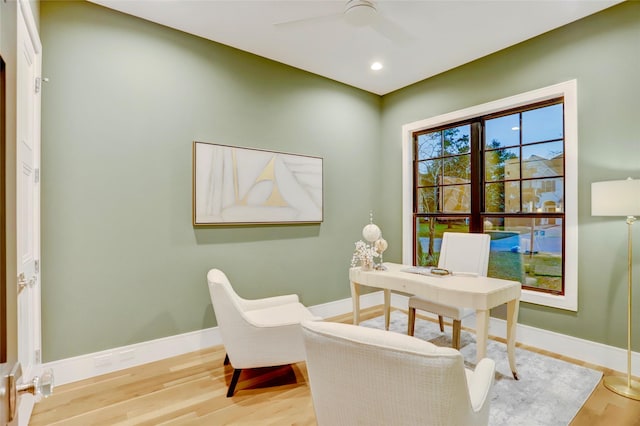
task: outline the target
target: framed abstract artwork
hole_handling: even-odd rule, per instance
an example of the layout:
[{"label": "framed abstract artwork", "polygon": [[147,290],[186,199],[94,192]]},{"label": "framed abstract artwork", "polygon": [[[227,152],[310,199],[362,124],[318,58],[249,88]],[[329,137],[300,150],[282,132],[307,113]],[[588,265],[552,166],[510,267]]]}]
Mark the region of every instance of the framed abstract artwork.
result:
[{"label": "framed abstract artwork", "polygon": [[193,142],[193,225],[232,225],[306,223],[318,223],[323,221],[323,159],[319,157],[291,154],[258,149],[237,147],[203,142]]}]

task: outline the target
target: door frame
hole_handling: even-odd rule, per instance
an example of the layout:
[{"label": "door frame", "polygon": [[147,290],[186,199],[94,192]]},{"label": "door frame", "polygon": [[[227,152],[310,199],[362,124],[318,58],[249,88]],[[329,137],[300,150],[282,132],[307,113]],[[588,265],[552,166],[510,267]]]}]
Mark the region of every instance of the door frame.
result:
[{"label": "door frame", "polygon": [[40,103],[41,81],[41,45],[33,16],[28,1],[19,0],[17,31],[16,76],[17,89],[16,94],[16,144],[17,165],[16,176],[16,229],[18,253],[17,264],[19,274],[24,272],[29,285],[17,291],[18,349],[18,361],[22,364],[23,379],[30,380],[39,373],[41,361],[40,304],[41,285],[39,264],[40,260],[40,187],[39,179],[40,163]]},{"label": "door frame", "polygon": [[[6,271],[6,246],[7,242],[6,231],[6,191],[5,187],[6,183],[6,120],[6,80],[5,73],[6,69],[4,59],[0,53],[0,271]],[[0,364],[7,363],[8,352],[7,343],[7,301],[6,286],[7,278],[6,273],[0,273]]]},{"label": "door frame", "polygon": [[[40,89],[37,84],[41,82],[41,65],[42,47],[34,17],[28,0],[17,0],[16,22],[15,81],[14,87],[15,95],[15,133],[11,141],[13,152],[5,154],[14,156],[11,160],[15,166],[9,173],[13,172],[15,177],[12,187],[7,186],[7,191],[15,191],[11,194],[13,205],[7,204],[7,215],[12,210],[15,234],[9,244],[15,244],[10,249],[15,250],[13,259],[7,259],[7,264],[14,262],[13,276],[7,275],[8,299],[13,293],[15,300],[7,301],[15,304],[15,348],[17,361],[21,361],[21,346],[25,341],[29,342],[30,351],[22,366],[22,383],[31,382],[32,378],[39,374],[42,367],[41,362],[41,270],[35,269],[36,284],[31,288],[25,288],[21,295],[17,288],[18,282],[17,276],[22,260],[18,251],[18,244],[21,240],[18,214],[21,186],[18,175],[22,173],[22,167],[19,163],[23,129],[20,128],[25,119],[30,123],[29,127],[33,142],[33,174],[38,177],[40,167],[41,119]],[[33,184],[33,257],[40,262],[40,187],[39,178]],[[18,399],[17,426],[28,425],[35,401],[33,394],[21,393]],[[26,45],[33,55],[32,66],[27,68],[19,66]],[[20,297],[29,305],[25,315],[29,320],[25,330],[21,311],[17,308],[22,305]],[[30,108],[19,111],[20,106],[31,104]],[[27,75],[19,75],[23,70],[27,70]],[[21,113],[31,115],[24,118]]]}]

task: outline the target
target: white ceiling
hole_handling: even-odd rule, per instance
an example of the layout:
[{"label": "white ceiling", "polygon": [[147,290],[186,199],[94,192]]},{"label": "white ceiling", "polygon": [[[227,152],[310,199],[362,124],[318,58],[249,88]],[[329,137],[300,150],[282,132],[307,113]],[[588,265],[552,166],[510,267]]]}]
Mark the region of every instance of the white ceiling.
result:
[{"label": "white ceiling", "polygon": [[[346,1],[319,0],[89,0],[104,6],[286,64],[377,94],[382,95],[518,43],[619,3],[624,0],[380,0],[376,1],[378,21],[372,26],[355,26],[348,23],[343,14]],[[373,72],[369,67],[373,61],[381,61],[385,68]]]}]

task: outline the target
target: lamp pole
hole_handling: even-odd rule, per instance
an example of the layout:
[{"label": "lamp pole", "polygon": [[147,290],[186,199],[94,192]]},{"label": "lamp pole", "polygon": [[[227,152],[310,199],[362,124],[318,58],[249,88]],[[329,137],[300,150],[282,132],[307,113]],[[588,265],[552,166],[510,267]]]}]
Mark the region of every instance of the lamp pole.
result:
[{"label": "lamp pole", "polygon": [[627,314],[627,376],[625,381],[622,377],[614,376],[609,376],[605,377],[604,382],[605,387],[618,394],[636,400],[640,400],[640,383],[632,379],[632,361],[631,339],[632,331],[632,241],[632,226],[636,219],[634,216],[628,216],[626,221],[628,229],[628,259],[627,266],[628,284],[627,299],[628,299]]},{"label": "lamp pole", "polygon": [[632,226],[640,212],[640,179],[628,179],[592,183],[591,206],[593,216],[621,216],[626,217],[626,221],[628,233],[627,246],[628,250],[627,273],[627,372],[626,377],[614,376],[605,377],[603,383],[606,388],[622,396],[636,400],[640,400],[640,383],[632,378],[632,369],[631,365],[632,357],[631,337],[632,333],[632,263],[633,259],[632,252]]}]

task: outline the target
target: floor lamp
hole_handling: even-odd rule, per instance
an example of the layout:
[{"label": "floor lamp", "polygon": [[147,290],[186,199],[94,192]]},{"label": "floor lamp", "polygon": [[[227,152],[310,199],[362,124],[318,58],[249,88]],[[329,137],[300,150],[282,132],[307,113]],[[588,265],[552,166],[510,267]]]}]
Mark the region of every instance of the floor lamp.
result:
[{"label": "floor lamp", "polygon": [[611,376],[604,377],[604,384],[606,388],[620,395],[640,401],[640,382],[631,379],[631,353],[632,315],[632,225],[636,220],[636,216],[640,216],[640,179],[629,179],[592,183],[591,196],[592,203],[591,208],[593,216],[627,216],[626,222],[628,226],[628,276],[627,337],[627,377]]}]

